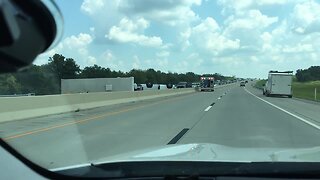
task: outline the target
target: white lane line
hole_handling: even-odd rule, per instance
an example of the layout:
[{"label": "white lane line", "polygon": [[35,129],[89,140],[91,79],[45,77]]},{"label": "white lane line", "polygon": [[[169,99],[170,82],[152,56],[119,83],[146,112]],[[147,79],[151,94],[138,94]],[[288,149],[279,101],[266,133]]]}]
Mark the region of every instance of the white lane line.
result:
[{"label": "white lane line", "polygon": [[206,112],[210,110],[212,107],[213,106],[208,106],[204,111]]},{"label": "white lane line", "polygon": [[309,125],[310,125],[319,130],[320,130],[320,126],[317,125],[303,118],[288,111],[284,109],[269,102],[255,95],[249,91],[245,88],[244,88],[246,92],[247,92],[253,96],[266,103],[286,113],[304,122]]}]

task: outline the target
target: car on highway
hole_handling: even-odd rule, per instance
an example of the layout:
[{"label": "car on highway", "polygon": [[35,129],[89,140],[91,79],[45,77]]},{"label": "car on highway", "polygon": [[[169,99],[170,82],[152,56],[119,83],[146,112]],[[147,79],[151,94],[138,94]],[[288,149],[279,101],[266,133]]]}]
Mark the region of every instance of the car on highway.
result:
[{"label": "car on highway", "polygon": [[[80,1],[48,0],[0,0],[0,9],[0,180],[32,179],[195,179],[236,180],[320,179],[320,134],[319,111],[320,65],[320,42],[320,0],[280,1],[182,0],[84,0]],[[268,98],[261,94],[262,88],[265,95],[297,96],[297,98]],[[263,77],[269,72],[266,84],[264,79],[252,81],[254,77]],[[285,69],[291,67],[292,71],[269,71],[270,69]],[[201,93],[201,91],[215,91],[211,93]]]},{"label": "car on highway", "polygon": [[195,88],[200,86],[200,83],[198,82],[194,83],[192,83],[192,88]]},{"label": "car on highway", "polygon": [[134,87],[134,91],[142,91],[143,90],[143,86],[140,84],[136,84],[135,82]]},{"label": "car on highway", "polygon": [[182,88],[187,88],[187,84],[189,83],[185,82],[179,82],[176,86],[177,89]]}]

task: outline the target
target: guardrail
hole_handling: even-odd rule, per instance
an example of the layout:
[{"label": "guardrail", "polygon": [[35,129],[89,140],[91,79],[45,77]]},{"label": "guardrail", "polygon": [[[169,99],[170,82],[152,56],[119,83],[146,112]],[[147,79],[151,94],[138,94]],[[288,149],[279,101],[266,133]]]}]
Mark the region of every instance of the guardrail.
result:
[{"label": "guardrail", "polygon": [[31,118],[48,115],[76,111],[80,109],[87,109],[104,106],[135,101],[150,99],[161,97],[190,93],[196,91],[192,88],[188,88],[184,89],[175,89],[156,91],[146,91],[124,92],[110,92],[92,93],[70,94],[55,95],[37,96],[4,97],[0,97],[0,122],[10,121]]}]

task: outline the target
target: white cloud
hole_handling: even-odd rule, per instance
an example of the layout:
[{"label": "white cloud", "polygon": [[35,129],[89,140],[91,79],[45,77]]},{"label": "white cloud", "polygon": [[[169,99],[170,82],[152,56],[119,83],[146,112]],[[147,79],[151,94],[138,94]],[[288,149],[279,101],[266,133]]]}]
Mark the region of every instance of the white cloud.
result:
[{"label": "white cloud", "polygon": [[124,18],[120,21],[118,26],[113,26],[105,37],[109,40],[121,43],[135,43],[143,46],[158,47],[162,46],[162,40],[160,37],[154,36],[148,36],[141,34],[137,32],[142,32],[147,28],[149,27],[149,22],[144,19],[145,18],[140,18],[136,20],[129,20],[128,18]]},{"label": "white cloud", "polygon": [[119,23],[119,28],[120,28],[125,31],[130,31],[130,32],[134,31],[138,31],[142,30],[142,31],[149,27],[149,22],[147,21],[143,18],[138,18],[138,19],[134,21],[130,20],[127,18],[123,18]]},{"label": "white cloud", "polygon": [[[201,0],[163,0],[159,1],[149,0],[137,0],[133,1],[129,0],[84,0],[80,8],[82,12],[90,17],[94,21],[93,33],[96,42],[103,43],[108,43],[105,38],[105,33],[110,31],[112,29],[113,37],[115,33],[120,33],[122,36],[131,38],[131,41],[137,41],[141,39],[142,41],[139,45],[148,46],[158,46],[161,42],[161,38],[156,36],[149,37],[146,35],[134,33],[136,34],[127,33],[131,31],[123,31],[116,28],[116,24],[122,19],[127,16],[132,22],[136,19],[142,18],[149,22],[150,21],[156,24],[166,25],[180,27],[184,27],[189,26],[189,24],[200,19],[198,15],[192,10],[192,6],[201,6]],[[123,38],[110,37],[116,41],[119,40],[123,43]],[[151,43],[148,43],[149,39]]]},{"label": "white cloud", "polygon": [[109,62],[113,61],[114,57],[110,50],[109,50],[103,53],[103,59],[107,61],[108,62]]},{"label": "white cloud", "polygon": [[[84,0],[81,6],[81,12],[93,20],[87,28],[81,32],[86,32],[67,37],[55,48],[40,56],[43,62],[47,62],[47,57],[59,52],[67,57],[72,57],[83,66],[96,64],[118,70],[129,70],[133,68],[152,68],[182,72],[191,71],[204,72],[219,72],[226,74],[245,74],[244,69],[248,69],[252,72],[258,74],[275,68],[281,70],[289,70],[293,68],[302,68],[320,62],[320,50],[316,47],[320,47],[320,8],[319,1],[313,0],[258,0],[224,0],[205,2],[198,0],[163,0],[159,1],[143,0],[112,0]],[[218,13],[222,10],[222,15],[215,18],[206,15]],[[201,6],[219,4],[214,9]],[[196,12],[201,12],[199,17]],[[104,43],[95,43],[99,41]]]},{"label": "white cloud", "polygon": [[88,56],[87,63],[88,65],[92,65],[97,64],[97,62],[96,58],[92,56]]},{"label": "white cloud", "polygon": [[191,41],[190,43],[189,39],[191,35],[191,28],[188,27],[184,32],[180,32],[180,38],[179,40],[181,44],[181,50],[184,51],[189,47],[191,46]]},{"label": "white cloud", "polygon": [[[275,29],[270,32],[272,33],[266,32],[265,32],[261,35],[261,39],[262,39],[264,43],[263,48],[263,52],[275,55],[275,60],[279,60],[280,54],[284,53],[288,54],[289,53],[293,55],[296,54],[302,55],[309,56],[310,53],[317,51],[314,47],[316,47],[320,45],[318,42],[320,39],[317,34],[310,34],[300,35],[292,32],[291,23],[289,25],[288,21],[291,22],[291,17],[287,17],[289,18],[282,21],[280,25],[278,25]],[[302,58],[305,59],[309,59],[307,58]]]},{"label": "white cloud", "polygon": [[63,43],[65,45],[69,48],[71,49],[74,48],[80,48],[85,47],[92,42],[92,38],[89,34],[81,33],[77,36],[72,35],[72,36],[66,38]]},{"label": "white cloud", "polygon": [[320,32],[320,4],[312,0],[311,0],[310,1],[299,3],[295,5],[292,15],[293,22],[293,26],[292,29],[296,32],[301,34],[308,33],[316,32]]},{"label": "white cloud", "polygon": [[72,58],[79,64],[83,67],[84,66],[91,65],[95,63],[95,59],[90,53],[88,49],[90,44],[92,43],[93,39],[91,35],[84,33],[79,33],[78,35],[74,35],[67,37],[63,40],[54,48],[47,52],[40,55],[37,59],[35,63],[40,64],[47,63],[48,58],[53,56],[55,54],[61,54],[68,58],[68,57]]},{"label": "white cloud", "polygon": [[265,15],[263,15],[260,11],[255,9],[256,10],[250,10],[244,14],[239,17],[237,17],[231,16],[230,19],[227,19],[228,27],[234,30],[236,30],[240,28],[245,29],[262,29],[267,27],[272,24],[277,22],[278,21],[278,17],[269,17]]},{"label": "white cloud", "polygon": [[261,38],[264,42],[269,43],[272,39],[272,35],[268,32],[263,32],[260,37],[261,37]]},{"label": "white cloud", "polygon": [[122,17],[121,13],[119,11],[119,5],[121,1],[122,0],[84,0],[81,5],[80,9],[82,13],[88,16],[92,21],[93,26],[90,29],[91,33],[95,36],[95,41],[102,43],[101,42],[105,43],[105,32],[111,28],[114,25],[119,22]]},{"label": "white cloud", "polygon": [[298,44],[294,46],[290,45],[292,46],[283,46],[285,47],[281,50],[285,53],[299,53],[303,52],[305,53],[309,52],[313,52],[314,50],[313,46],[310,44]]},{"label": "white cloud", "polygon": [[135,69],[140,69],[141,67],[141,62],[138,56],[136,55],[134,55],[133,58],[132,68]]},{"label": "white cloud", "polygon": [[218,24],[213,18],[209,17],[207,18],[201,23],[192,29],[194,30],[192,31],[199,32],[215,32],[220,30],[220,28]]},{"label": "white cloud", "polygon": [[240,43],[240,47],[238,52],[247,53],[247,54],[254,53],[258,52],[263,45],[264,41],[268,37],[270,41],[272,36],[267,29],[273,24],[278,24],[278,17],[270,17],[261,13],[258,9],[253,9],[244,12],[240,14],[234,15],[229,16],[224,22],[223,35],[229,38],[235,39],[239,39]]},{"label": "white cloud", "polygon": [[192,53],[187,57],[187,61],[188,60],[192,62],[193,62],[192,65],[195,69],[196,68],[202,65],[203,61],[203,60],[198,53]]},{"label": "white cloud", "polygon": [[89,57],[88,47],[91,43],[93,39],[92,38],[89,34],[81,33],[77,36],[75,36],[73,35],[64,39],[63,43],[64,49],[61,51],[67,54],[69,53],[64,51],[74,51],[78,54],[77,58],[82,61],[84,62],[88,62],[87,60]]},{"label": "white cloud", "polygon": [[252,0],[218,0],[218,5],[219,3],[222,7],[223,6],[225,12],[228,9],[240,10],[245,9],[251,6],[252,6],[254,1]]},{"label": "white cloud", "polygon": [[282,5],[284,5],[289,3],[293,3],[299,0],[218,0],[218,4],[223,7],[222,13],[224,14],[228,12],[231,12],[236,14],[240,14],[245,11],[249,9],[255,9],[267,6]]},{"label": "white cloud", "polygon": [[224,51],[233,50],[239,49],[240,45],[240,40],[238,39],[230,39],[223,35],[219,26],[213,18],[209,17],[208,18],[196,26],[192,28],[190,38],[190,40],[194,46],[196,46],[200,49],[204,49],[209,53],[214,55],[218,55],[224,52]]},{"label": "white cloud", "polygon": [[[260,1],[256,1],[257,4],[261,6],[268,5],[280,5],[288,3],[289,1],[289,0],[258,0]],[[290,0],[291,1],[292,1],[294,0]]]},{"label": "white cloud", "polygon": [[170,53],[169,51],[161,51],[155,54],[157,55],[155,56],[160,57],[167,57],[171,54]]},{"label": "white cloud", "polygon": [[258,62],[260,60],[255,56],[251,56],[250,59],[252,62]]},{"label": "white cloud", "polygon": [[98,11],[103,9],[105,5],[105,1],[103,0],[84,0],[81,6],[81,10],[90,15],[92,15],[98,12]]},{"label": "white cloud", "polygon": [[123,60],[119,59],[114,55],[112,51],[108,49],[108,50],[105,51],[101,53],[98,59],[99,64],[101,64],[103,66],[108,67],[115,70],[127,70],[126,67],[126,65]]},{"label": "white cloud", "polygon": [[280,37],[284,37],[290,33],[290,29],[289,31],[287,20],[283,20],[280,24],[281,25],[279,25],[271,31],[272,38],[273,37],[275,37],[283,39]]},{"label": "white cloud", "polygon": [[189,63],[185,60],[181,60],[177,62],[174,68],[175,72],[184,72],[193,71],[191,70],[192,62],[191,64]]},{"label": "white cloud", "polygon": [[[294,70],[298,67],[302,67],[307,64],[313,63],[319,61],[320,57],[320,51],[314,47],[319,47],[320,38],[314,34],[311,36],[306,34],[320,29],[318,25],[320,12],[315,10],[320,9],[319,4],[314,1],[310,1],[314,9],[310,9],[307,2],[300,3],[295,6],[289,5],[293,1],[243,1],[220,1],[223,5],[225,9],[224,15],[227,17],[220,25],[213,19],[208,20],[208,18],[200,24],[181,33],[180,37],[184,43],[188,50],[195,50],[195,52],[201,52],[201,57],[207,57],[202,54],[201,49],[206,49],[206,52],[211,52],[213,56],[212,61],[216,67],[224,67],[224,69],[229,69],[251,67],[261,68],[261,72],[276,68],[280,70]],[[281,17],[263,14],[259,9],[266,6],[271,6],[275,5],[286,5],[286,7],[294,7],[292,15],[290,17],[290,11],[287,11],[288,14]],[[179,67],[184,67],[189,66],[187,61],[183,61],[186,63],[179,63]],[[299,15],[300,19],[294,19],[299,13],[305,15]],[[303,36],[297,34],[297,32],[304,33]],[[291,21],[296,22],[294,27]],[[207,60],[202,64],[208,64]],[[297,30],[294,34],[292,30]],[[259,71],[254,72],[259,74]]]},{"label": "white cloud", "polygon": [[173,0],[175,1],[169,0],[154,1],[146,0],[137,0],[133,1],[129,0],[123,0],[119,5],[120,11],[127,15],[131,17],[131,16],[135,17],[136,16],[141,17],[141,16],[145,18],[153,21],[162,23],[173,26],[184,24],[187,24],[199,18],[194,12],[191,8],[194,5],[198,6],[201,5],[201,0]]},{"label": "white cloud", "polygon": [[169,63],[168,59],[156,59],[157,66],[162,69],[166,68],[167,67]]}]

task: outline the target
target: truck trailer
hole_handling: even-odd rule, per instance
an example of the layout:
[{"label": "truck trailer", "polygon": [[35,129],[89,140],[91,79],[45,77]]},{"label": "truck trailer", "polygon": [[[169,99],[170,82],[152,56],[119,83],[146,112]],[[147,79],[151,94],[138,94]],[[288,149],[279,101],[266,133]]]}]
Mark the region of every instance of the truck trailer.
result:
[{"label": "truck trailer", "polygon": [[263,91],[263,95],[270,96],[287,96],[290,98],[292,98],[292,89],[291,84],[292,86],[292,81],[293,71],[282,71],[284,72],[276,71],[269,71],[268,78],[268,79],[264,86]]}]

